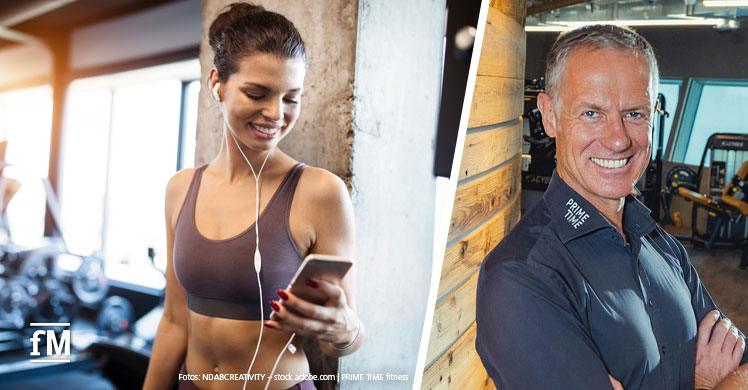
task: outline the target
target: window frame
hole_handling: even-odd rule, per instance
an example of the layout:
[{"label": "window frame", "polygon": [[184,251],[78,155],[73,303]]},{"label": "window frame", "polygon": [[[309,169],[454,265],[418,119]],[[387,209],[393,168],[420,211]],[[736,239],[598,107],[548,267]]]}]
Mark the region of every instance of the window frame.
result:
[{"label": "window frame", "polygon": [[671,133],[672,142],[669,142],[667,154],[668,160],[676,163],[683,164],[689,147],[693,128],[703,92],[704,86],[733,86],[748,87],[748,79],[705,78],[701,77],[696,77],[687,79],[687,89],[681,94],[682,98],[675,124],[675,133]]},{"label": "window frame", "polygon": [[[188,117],[190,99],[189,98],[189,86],[195,82],[200,82],[200,76],[178,76],[174,78],[180,83],[178,128],[174,145],[176,149],[176,160],[173,165],[175,173],[182,169],[185,152],[184,148],[189,144],[186,140],[188,133],[187,128],[189,124]],[[96,252],[106,254],[108,213],[110,205],[109,199],[110,185],[110,172],[111,136],[113,130],[114,100],[109,113],[109,123],[106,129],[107,134],[107,159],[102,162],[107,165],[103,200],[100,206],[103,207],[102,220],[98,221],[101,228],[100,246]],[[107,274],[108,278],[114,281],[150,290],[155,288],[148,283],[138,283],[127,277],[119,278],[115,275]],[[129,69],[124,72],[146,71],[150,68],[189,61],[199,61],[199,58],[189,58],[171,62],[145,66],[135,69]],[[114,85],[101,87],[113,96],[116,89],[122,85],[112,84]],[[94,77],[102,77],[113,76],[123,72],[117,71],[106,74],[97,73]],[[71,79],[69,85],[78,80],[90,78],[88,76]],[[66,151],[61,147],[60,154]],[[165,271],[159,267],[155,267],[160,271]],[[138,267],[130,264],[129,267]],[[65,180],[64,175],[61,180]],[[62,182],[59,187],[62,188]]]}]

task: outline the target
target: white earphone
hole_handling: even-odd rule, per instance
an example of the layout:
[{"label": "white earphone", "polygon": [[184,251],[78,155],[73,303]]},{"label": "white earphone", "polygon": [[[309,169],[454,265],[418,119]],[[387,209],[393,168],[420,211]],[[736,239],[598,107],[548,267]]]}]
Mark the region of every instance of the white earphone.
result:
[{"label": "white earphone", "polygon": [[[240,153],[249,167],[255,180],[256,188],[256,217],[255,221],[256,247],[253,258],[254,267],[257,279],[258,285],[260,312],[260,332],[254,353],[246,374],[244,381],[243,389],[246,389],[248,378],[256,359],[263,336],[264,322],[264,309],[260,273],[262,264],[260,250],[259,226],[260,204],[260,178],[263,170],[272,152],[268,152],[257,174],[253,167],[244,153],[236,138],[234,129],[230,125],[222,106],[221,108],[225,127],[228,131]],[[277,357],[264,388],[267,390],[280,360],[285,351],[289,350],[294,354],[295,348],[291,343],[296,333],[293,333],[286,344]],[[212,89],[212,96],[217,102],[221,101],[219,93],[220,83],[216,82]]]},{"label": "white earphone", "polygon": [[220,85],[221,84],[217,82],[214,86],[212,90],[212,95],[214,99],[215,100],[220,102],[219,89]]}]

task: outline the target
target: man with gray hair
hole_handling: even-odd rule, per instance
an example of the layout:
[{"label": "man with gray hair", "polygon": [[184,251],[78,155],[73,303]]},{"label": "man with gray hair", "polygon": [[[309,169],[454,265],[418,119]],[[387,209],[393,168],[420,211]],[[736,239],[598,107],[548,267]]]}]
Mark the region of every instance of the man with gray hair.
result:
[{"label": "man with gray hair", "polygon": [[650,129],[654,115],[659,75],[652,46],[633,30],[607,25],[581,27],[558,37],[547,58],[546,91],[537,97],[547,135],[556,138],[557,166],[544,197],[487,257],[481,267],[477,295],[477,333],[476,348],[487,371],[499,389],[675,389],[714,388],[742,362],[748,362],[744,337],[719,311],[700,280],[683,246],[654,222],[648,209],[632,195],[634,186],[648,165],[651,153]]}]

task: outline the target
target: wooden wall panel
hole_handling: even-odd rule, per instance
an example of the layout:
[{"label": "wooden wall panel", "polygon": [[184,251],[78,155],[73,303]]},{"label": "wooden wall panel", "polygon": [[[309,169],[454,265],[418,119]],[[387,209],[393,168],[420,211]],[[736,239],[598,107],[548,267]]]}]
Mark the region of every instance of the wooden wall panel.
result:
[{"label": "wooden wall panel", "polygon": [[476,273],[467,282],[463,284],[452,294],[447,298],[436,304],[431,333],[431,341],[429,344],[426,361],[428,365],[432,364],[436,358],[442,354],[474,323],[476,314],[475,310],[476,292],[478,274]]},{"label": "wooden wall panel", "polygon": [[440,283],[437,296],[441,299],[449,292],[468,279],[477,270],[484,258],[501,240],[510,229],[515,225],[519,218],[520,199],[519,194],[503,209],[498,211],[481,229],[477,229],[458,241],[448,246],[444,257]]},{"label": "wooden wall panel", "polygon": [[518,192],[520,183],[515,179],[521,175],[521,159],[519,154],[515,154],[511,159],[493,170],[459,187],[456,192],[450,226],[448,242],[481,224],[497,210],[503,208]]},{"label": "wooden wall panel", "polygon": [[477,74],[476,81],[471,108],[470,116],[468,122],[468,127],[472,128],[490,125],[508,121],[519,117],[523,112],[524,81],[516,79],[493,76],[483,75]]},{"label": "wooden wall panel", "polygon": [[[526,6],[525,1],[509,0],[490,0],[489,7],[497,10],[503,14],[508,16],[519,25],[524,27],[525,23],[525,13],[526,15],[525,6]],[[524,69],[525,64],[524,63],[520,65]],[[524,36],[524,31],[521,32]]]},{"label": "wooden wall panel", "polygon": [[486,372],[474,347],[476,332],[475,324],[473,324],[452,347],[439,358],[435,363],[425,370],[421,389],[473,389],[477,390],[484,389],[496,389]]},{"label": "wooden wall panel", "polygon": [[520,214],[521,146],[522,123],[519,119],[523,109],[525,52],[526,38],[523,27],[525,0],[491,0],[488,13],[468,125],[469,129],[465,140],[447,246],[442,269],[422,385],[422,389],[493,389],[494,385],[487,375],[474,348],[476,331],[475,322],[475,302],[479,267],[484,258],[517,222]]},{"label": "wooden wall panel", "polygon": [[474,176],[506,161],[518,154],[521,150],[521,142],[522,122],[518,121],[515,123],[493,129],[476,132],[472,132],[466,135],[463,154],[458,179],[462,180],[470,176]]},{"label": "wooden wall panel", "polygon": [[[490,75],[523,80],[525,71],[526,41],[522,25],[513,22],[512,18],[500,12],[489,12],[487,16],[487,22],[478,69],[478,75]],[[517,53],[514,55],[505,55],[508,53]]]}]

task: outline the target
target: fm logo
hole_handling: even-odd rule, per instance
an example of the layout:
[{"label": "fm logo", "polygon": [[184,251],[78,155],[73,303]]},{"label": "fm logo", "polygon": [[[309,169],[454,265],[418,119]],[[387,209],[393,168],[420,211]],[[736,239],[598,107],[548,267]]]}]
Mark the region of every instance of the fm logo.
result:
[{"label": "fm logo", "polygon": [[[30,354],[32,363],[66,362],[70,362],[70,329],[63,329],[60,333],[60,338],[58,339],[57,334],[54,329],[48,329],[52,327],[69,327],[71,323],[30,323],[31,328],[48,328],[46,329],[36,329],[30,339],[32,346],[32,350]],[[39,345],[42,339],[46,340],[46,353],[44,358],[35,359],[34,357],[41,357],[42,353],[39,350]]]}]

